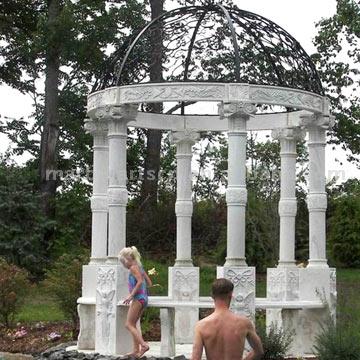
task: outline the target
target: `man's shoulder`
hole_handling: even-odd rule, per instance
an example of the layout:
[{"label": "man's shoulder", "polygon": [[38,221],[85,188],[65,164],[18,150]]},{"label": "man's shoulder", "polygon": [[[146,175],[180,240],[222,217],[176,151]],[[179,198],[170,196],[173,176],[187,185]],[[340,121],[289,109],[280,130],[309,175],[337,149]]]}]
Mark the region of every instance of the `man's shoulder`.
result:
[{"label": "man's shoulder", "polygon": [[246,316],[239,314],[233,314],[233,316],[234,320],[238,322],[240,324],[246,325],[249,326],[252,324],[251,320],[246,317]]}]

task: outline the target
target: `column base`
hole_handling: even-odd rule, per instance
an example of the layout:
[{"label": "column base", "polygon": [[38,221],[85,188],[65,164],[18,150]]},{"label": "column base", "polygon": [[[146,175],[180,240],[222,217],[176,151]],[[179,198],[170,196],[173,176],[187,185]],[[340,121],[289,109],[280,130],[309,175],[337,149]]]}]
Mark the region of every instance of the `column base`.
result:
[{"label": "column base", "polygon": [[95,302],[93,305],[89,304],[78,304],[77,308],[80,322],[80,329],[77,341],[77,350],[95,350]]},{"label": "column base", "polygon": [[119,259],[117,258],[119,257],[115,257],[109,256],[106,259],[105,264],[108,265],[119,265],[120,263]]},{"label": "column base", "polygon": [[176,307],[175,314],[175,342],[180,344],[193,342],[195,325],[199,319],[199,313],[198,308],[191,308],[187,307],[181,308],[181,301],[191,302],[192,301],[196,302],[199,301],[199,282],[200,284],[199,268],[187,266],[183,267],[175,266],[173,267],[169,267],[168,271],[169,277],[169,286],[168,295],[174,300],[179,302],[179,307]]},{"label": "column base", "polygon": [[182,259],[176,259],[175,262],[174,267],[192,267],[194,266],[192,260],[190,259],[186,260]]},{"label": "column base", "polygon": [[278,265],[276,266],[279,268],[297,268],[296,263],[295,261],[279,261]]},{"label": "column base", "polygon": [[80,323],[80,330],[78,338],[78,348],[82,350],[95,350],[95,313],[96,291],[96,282],[97,272],[99,264],[90,263],[82,267],[82,300],[86,300],[78,304],[78,312]]},{"label": "column base", "polygon": [[255,267],[237,266],[226,266],[222,267],[217,267],[217,278],[225,278],[229,280],[234,284],[233,297],[230,307],[232,311],[238,314],[244,315],[250,319],[254,322],[255,320],[255,284],[256,272]]},{"label": "column base", "polygon": [[224,267],[247,267],[246,259],[244,258],[238,258],[226,257]]},{"label": "column base", "polygon": [[91,257],[90,260],[89,265],[104,264],[106,262],[107,258],[105,257]]},{"label": "column base", "polygon": [[327,259],[309,259],[308,266],[306,267],[314,267],[325,268],[329,268],[329,266],[327,262]]},{"label": "column base", "polygon": [[323,268],[301,268],[291,269],[279,268],[268,269],[267,286],[267,298],[270,300],[282,301],[291,300],[305,300],[309,301],[314,300],[320,300],[324,302],[324,308],[298,310],[284,309],[268,309],[266,312],[266,324],[268,329],[273,324],[287,331],[295,331],[295,336],[287,356],[296,357],[300,357],[312,355],[316,337],[321,331],[321,326],[327,323],[330,315],[334,320],[336,316],[336,273],[335,269]]}]

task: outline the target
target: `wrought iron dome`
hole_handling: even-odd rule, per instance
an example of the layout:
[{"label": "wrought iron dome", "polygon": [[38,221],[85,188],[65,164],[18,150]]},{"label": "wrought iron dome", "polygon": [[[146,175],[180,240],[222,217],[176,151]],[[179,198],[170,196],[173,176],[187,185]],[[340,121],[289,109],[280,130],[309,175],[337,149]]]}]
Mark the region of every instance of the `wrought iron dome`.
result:
[{"label": "wrought iron dome", "polygon": [[244,83],[285,87],[308,91],[320,95],[324,94],[321,82],[315,67],[309,56],[297,41],[283,28],[266,18],[256,14],[234,7],[229,7],[218,4],[209,4],[205,6],[191,6],[175,9],[165,13],[145,26],[131,43],[122,59],[115,55],[97,90],[112,86],[147,83],[176,82],[205,82]]}]

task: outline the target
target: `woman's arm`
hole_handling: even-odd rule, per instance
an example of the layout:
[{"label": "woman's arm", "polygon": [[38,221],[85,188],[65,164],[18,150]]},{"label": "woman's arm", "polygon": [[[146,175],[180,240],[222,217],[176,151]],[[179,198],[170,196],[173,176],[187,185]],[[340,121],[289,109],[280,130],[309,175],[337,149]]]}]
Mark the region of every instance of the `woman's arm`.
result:
[{"label": "woman's arm", "polygon": [[135,286],[132,291],[131,290],[130,296],[134,297],[137,292],[140,288],[142,284],[143,280],[143,278],[139,268],[137,265],[132,265],[129,270],[135,278],[136,278],[137,282]]},{"label": "woman's arm", "polygon": [[147,284],[150,288],[152,285],[152,281],[146,272],[144,272],[144,276]]}]

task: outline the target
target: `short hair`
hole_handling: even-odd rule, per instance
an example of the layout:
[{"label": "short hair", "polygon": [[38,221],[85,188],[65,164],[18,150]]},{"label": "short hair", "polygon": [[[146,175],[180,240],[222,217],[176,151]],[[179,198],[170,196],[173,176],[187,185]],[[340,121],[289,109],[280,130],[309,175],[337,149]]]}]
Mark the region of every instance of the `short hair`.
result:
[{"label": "short hair", "polygon": [[233,283],[229,280],[224,278],[218,278],[213,282],[212,287],[212,298],[215,299],[224,299],[229,298],[229,297],[232,292],[234,288],[234,287]]}]

